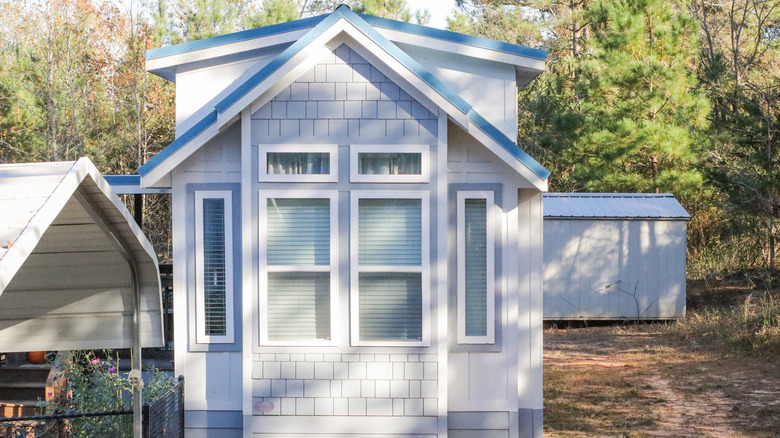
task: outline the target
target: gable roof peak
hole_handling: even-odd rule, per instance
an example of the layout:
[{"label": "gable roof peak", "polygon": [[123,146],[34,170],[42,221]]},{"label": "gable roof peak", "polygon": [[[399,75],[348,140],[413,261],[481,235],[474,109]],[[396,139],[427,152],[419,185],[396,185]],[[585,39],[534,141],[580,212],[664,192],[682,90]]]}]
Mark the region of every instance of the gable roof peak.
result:
[{"label": "gable roof peak", "polygon": [[147,187],[156,186],[174,168],[195,151],[212,139],[228,125],[234,122],[242,111],[266,93],[270,92],[281,84],[293,82],[300,71],[297,67],[313,59],[314,53],[338,38],[346,38],[365,48],[368,52],[376,55],[376,61],[403,78],[407,86],[418,90],[446,113],[452,120],[474,136],[518,172],[542,190],[546,190],[546,182],[549,172],[520,148],[516,143],[483,117],[465,100],[393,42],[347,6],[341,5],[333,12],[325,16],[312,28],[301,35],[268,63],[255,72],[240,79],[225,90],[224,94],[197,113],[198,120],[166,148],[137,170],[142,177],[142,184]]}]

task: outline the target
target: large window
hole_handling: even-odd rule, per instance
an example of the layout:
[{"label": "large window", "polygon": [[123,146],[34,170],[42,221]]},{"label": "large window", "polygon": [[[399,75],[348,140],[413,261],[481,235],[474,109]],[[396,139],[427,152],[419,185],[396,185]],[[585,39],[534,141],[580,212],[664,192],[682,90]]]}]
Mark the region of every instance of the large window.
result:
[{"label": "large window", "polygon": [[428,192],[390,192],[353,191],[351,199],[351,281],[352,345],[427,345],[429,341],[428,331],[429,305],[429,235]]},{"label": "large window", "polygon": [[233,280],[232,217],[232,193],[228,191],[200,191],[195,193],[196,265],[196,324],[197,328],[196,343],[230,343],[234,342],[233,323]]},{"label": "large window", "polygon": [[334,306],[336,278],[336,264],[337,218],[334,192],[314,192],[287,191],[283,192],[260,192],[260,237],[261,342],[265,344],[304,345],[328,344],[333,337]]},{"label": "large window", "polygon": [[494,205],[492,192],[468,191],[457,192],[457,286],[458,342],[464,344],[491,344],[495,342],[495,294],[494,279],[495,275],[494,258]]}]

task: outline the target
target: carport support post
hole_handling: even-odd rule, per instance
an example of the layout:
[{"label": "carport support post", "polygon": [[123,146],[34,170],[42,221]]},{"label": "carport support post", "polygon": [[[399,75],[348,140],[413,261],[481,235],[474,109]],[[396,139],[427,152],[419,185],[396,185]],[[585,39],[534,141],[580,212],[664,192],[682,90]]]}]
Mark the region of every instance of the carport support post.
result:
[{"label": "carport support post", "polygon": [[[130,270],[133,296],[132,301],[132,337],[131,342],[132,360],[132,370],[137,370],[140,374],[142,365],[141,348],[141,337],[140,318],[141,294],[140,275],[137,264],[132,252],[108,225],[106,220],[97,212],[81,192],[77,191],[74,196],[102,230],[112,239],[115,246],[127,263]],[[139,383],[132,385],[133,393],[133,438],[142,438],[143,429],[142,398],[143,379]]]},{"label": "carport support post", "polygon": [[[140,371],[142,366],[142,357],[140,329],[140,307],[141,303],[139,278],[135,263],[129,262],[132,273],[133,281],[133,328],[132,351],[132,369]],[[143,434],[142,392],[143,382],[141,385],[132,385],[133,391],[132,397],[133,405],[133,438],[142,438]]]}]

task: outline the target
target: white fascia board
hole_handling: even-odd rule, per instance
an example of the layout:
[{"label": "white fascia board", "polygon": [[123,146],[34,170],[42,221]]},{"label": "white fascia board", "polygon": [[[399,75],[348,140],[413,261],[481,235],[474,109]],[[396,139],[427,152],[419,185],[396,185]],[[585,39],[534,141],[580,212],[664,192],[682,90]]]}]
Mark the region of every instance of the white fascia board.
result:
[{"label": "white fascia board", "polygon": [[182,65],[235,54],[245,52],[249,52],[277,45],[288,44],[296,41],[312,29],[306,28],[284,33],[227,44],[164,57],[147,60],[145,64],[146,71],[154,73],[166,78],[174,82],[176,81],[159,72],[163,70],[175,68]]},{"label": "white fascia board", "polygon": [[474,124],[471,122],[466,131],[478,141],[484,145],[492,152],[534,186],[541,191],[546,192],[548,189],[548,183],[547,179],[542,179],[532,171],[524,164]]},{"label": "white fascia board", "polygon": [[[285,64],[285,68],[279,69],[267,78],[252,91],[240,99],[227,110],[219,115],[217,125],[222,125],[235,117],[245,108],[251,105],[253,110],[257,109],[273,97],[269,91],[281,90],[306,72],[320,58],[320,54],[324,55],[333,50],[336,46],[348,41],[345,36],[349,37],[359,46],[351,48],[371,63],[384,65],[406,82],[407,86],[419,91],[420,100],[424,101],[428,100],[438,107],[443,109],[459,125],[466,128],[469,122],[468,115],[462,112],[437,91],[432,88],[389,53],[345,19],[342,18],[320,35],[305,48],[295,55]],[[325,52],[317,53],[324,48],[328,48]],[[265,94],[266,100],[260,100]]]},{"label": "white fascia board", "polygon": [[443,51],[476,58],[490,60],[520,67],[544,71],[545,67],[545,61],[508,53],[462,44],[456,42],[420,35],[412,34],[398,30],[383,28],[378,26],[374,29],[380,33],[391,41],[422,47],[435,50]]},{"label": "white fascia board", "polygon": [[177,166],[187,158],[193,154],[201,147],[220,133],[219,123],[213,123],[202,132],[179,149],[153,169],[147,174],[141,176],[141,181],[140,186],[145,188],[150,187],[171,187],[170,172]]},{"label": "white fascia board", "polygon": [[336,23],[329,27],[304,48],[290,58],[283,67],[278,69],[266,78],[251,91],[239,99],[223,112],[218,114],[216,125],[220,126],[238,116],[246,108],[251,106],[253,102],[270,90],[276,89],[280,91],[290,83],[305,73],[307,69],[311,67],[310,62],[316,62],[311,58],[339,33],[343,30],[346,20],[342,18]]}]

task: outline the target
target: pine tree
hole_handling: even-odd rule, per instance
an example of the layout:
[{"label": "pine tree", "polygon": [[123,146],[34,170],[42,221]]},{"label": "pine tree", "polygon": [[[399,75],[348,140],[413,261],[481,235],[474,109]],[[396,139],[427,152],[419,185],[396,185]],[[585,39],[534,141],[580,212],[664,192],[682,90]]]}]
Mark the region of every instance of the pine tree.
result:
[{"label": "pine tree", "polygon": [[572,147],[564,151],[563,160],[574,167],[573,177],[587,190],[605,191],[673,192],[682,196],[694,194],[701,186],[703,178],[696,166],[703,149],[701,135],[708,125],[709,104],[706,98],[696,87],[697,81],[692,69],[698,53],[695,22],[683,10],[676,10],[672,4],[659,0],[624,0],[616,2],[599,1],[587,9],[586,14],[591,30],[588,55],[582,59],[574,89],[580,108],[573,108],[582,117]]}]

